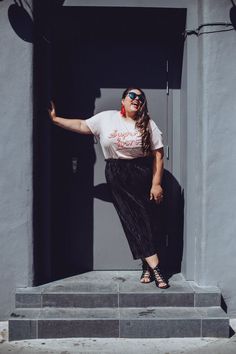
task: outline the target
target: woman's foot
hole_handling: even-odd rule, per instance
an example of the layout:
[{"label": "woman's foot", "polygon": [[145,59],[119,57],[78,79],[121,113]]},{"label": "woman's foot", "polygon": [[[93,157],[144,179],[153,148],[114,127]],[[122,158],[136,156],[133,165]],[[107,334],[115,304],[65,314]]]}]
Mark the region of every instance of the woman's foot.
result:
[{"label": "woman's foot", "polygon": [[153,269],[152,267],[152,272],[155,282],[156,286],[160,288],[161,289],[165,289],[169,287],[168,281],[165,278],[161,273],[161,271],[159,265],[157,264]]},{"label": "woman's foot", "polygon": [[142,267],[143,271],[140,278],[140,282],[143,283],[150,283],[152,279],[151,280],[152,276],[152,274],[151,276],[152,271],[150,267],[146,261],[143,261]]}]

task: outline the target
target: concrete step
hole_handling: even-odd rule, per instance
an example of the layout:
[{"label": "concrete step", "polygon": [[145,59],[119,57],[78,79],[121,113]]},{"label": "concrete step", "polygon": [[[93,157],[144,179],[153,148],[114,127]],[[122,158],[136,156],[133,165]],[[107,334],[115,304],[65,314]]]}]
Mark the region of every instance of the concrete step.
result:
[{"label": "concrete step", "polygon": [[84,337],[102,337],[107,338],[111,337],[130,338],[158,338],[181,337],[229,337],[229,319],[223,310],[219,307],[179,307],[117,308],[49,308],[48,307],[35,309],[17,309],[9,321],[9,340],[35,339],[38,338],[61,338]]},{"label": "concrete step", "polygon": [[186,307],[195,306],[200,307],[207,306],[220,306],[221,302],[221,294],[218,288],[214,287],[199,287],[193,282],[186,281],[181,274],[177,274],[170,279],[170,288],[166,289],[158,289],[153,281],[151,284],[142,284],[139,282],[140,272],[134,271],[121,271],[117,272],[105,271],[94,271],[40,286],[32,288],[19,288],[16,292],[16,308],[67,307],[81,307],[85,308],[102,307],[109,307],[113,308],[120,307],[139,307],[156,306],[165,307],[169,306],[174,307]]},{"label": "concrete step", "polygon": [[217,287],[200,287],[194,282],[186,281],[181,274],[177,274],[170,278],[170,289],[160,289],[156,287],[154,282],[150,284],[143,284],[139,282],[140,272],[134,271],[93,271],[33,288],[21,288],[16,290],[16,308],[9,321],[9,340],[18,340],[38,338],[102,337],[145,338],[192,337],[229,337],[229,319],[220,306],[221,302],[221,293]]}]

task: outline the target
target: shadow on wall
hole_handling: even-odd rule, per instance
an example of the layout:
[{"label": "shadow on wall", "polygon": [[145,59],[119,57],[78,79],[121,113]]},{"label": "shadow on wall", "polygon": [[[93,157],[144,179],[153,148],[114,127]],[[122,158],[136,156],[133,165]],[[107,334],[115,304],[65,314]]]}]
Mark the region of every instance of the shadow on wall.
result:
[{"label": "shadow on wall", "polygon": [[[166,84],[166,59],[170,64],[170,88],[180,88],[183,47],[183,38],[181,34],[185,28],[186,14],[185,9],[162,9],[140,8],[94,8],[88,7],[74,8],[55,6],[63,2],[47,2],[43,0],[34,2],[34,24],[36,29],[40,28],[41,35],[37,36],[34,47],[34,129],[33,133],[34,151],[33,167],[34,175],[34,255],[35,285],[74,275],[93,269],[93,199],[110,200],[106,185],[93,186],[94,165],[96,160],[93,137],[80,135],[52,125],[48,117],[47,109],[50,99],[54,99],[57,109],[57,115],[67,117],[88,118],[94,114],[95,101],[100,95],[100,87],[123,88],[131,85],[146,88],[164,89]],[[166,170],[163,179],[165,191],[165,200],[163,204],[164,231],[161,249],[162,259],[166,260],[164,267],[171,272],[179,271],[182,257],[183,198],[180,187],[175,178]],[[143,30],[137,33],[131,29],[136,27],[137,23],[143,23]]]},{"label": "shadow on wall", "polygon": [[[14,30],[18,37],[27,42],[32,43],[36,41],[41,38],[45,40],[49,43],[47,36],[48,32],[44,33],[43,28],[37,24],[36,26],[36,21],[34,21],[34,6],[29,2],[25,0],[14,0],[12,4],[8,7],[8,18],[12,28]],[[50,0],[50,2],[47,2],[44,0],[41,1],[41,6],[44,10],[44,13],[51,12],[64,4],[65,0]]]},{"label": "shadow on wall", "polygon": [[163,183],[162,183],[164,192],[163,209],[164,233],[160,250],[160,254],[164,269],[171,274],[181,272],[181,264],[183,252],[183,236],[184,214],[184,193],[181,187],[178,182],[175,178],[169,171],[165,170],[163,177]]}]

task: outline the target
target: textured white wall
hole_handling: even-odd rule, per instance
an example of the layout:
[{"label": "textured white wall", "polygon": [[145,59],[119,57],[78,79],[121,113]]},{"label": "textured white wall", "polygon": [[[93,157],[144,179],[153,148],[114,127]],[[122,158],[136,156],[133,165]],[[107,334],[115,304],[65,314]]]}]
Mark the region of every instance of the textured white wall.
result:
[{"label": "textured white wall", "polygon": [[14,2],[5,0],[0,3],[0,93],[0,117],[1,121],[0,138],[0,193],[1,197],[0,208],[0,237],[1,241],[0,250],[0,319],[6,319],[13,307],[14,294],[16,286],[26,286],[31,283],[32,273],[32,157],[32,44],[26,43],[15,34],[8,20],[8,7]]},{"label": "textured white wall", "polygon": [[[235,255],[236,251],[235,235],[236,231],[236,219],[235,215],[236,205],[236,185],[235,181],[236,167],[236,100],[235,96],[236,88],[236,31],[222,33],[206,34],[199,38],[200,49],[199,54],[199,108],[198,112],[199,124],[202,129],[202,146],[198,148],[202,150],[202,182],[203,186],[202,205],[202,233],[197,241],[199,247],[196,262],[196,276],[199,282],[206,285],[210,283],[217,284],[221,289],[228,306],[231,315],[236,315],[236,292],[235,277],[236,259]],[[229,11],[232,5],[229,0],[200,0],[199,5],[199,24],[210,22],[230,22]]]}]

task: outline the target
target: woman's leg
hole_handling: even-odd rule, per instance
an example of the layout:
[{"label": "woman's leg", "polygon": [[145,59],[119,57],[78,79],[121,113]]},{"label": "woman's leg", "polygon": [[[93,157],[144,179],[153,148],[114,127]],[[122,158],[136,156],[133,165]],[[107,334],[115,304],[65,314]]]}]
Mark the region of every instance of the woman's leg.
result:
[{"label": "woman's leg", "polygon": [[[158,219],[156,212],[156,207],[154,211],[154,205],[149,198],[150,187],[152,178],[152,170],[150,161],[145,159],[139,160],[140,159],[127,160],[108,160],[106,165],[105,172],[106,179],[111,191],[114,206],[116,209],[121,222],[134,259],[145,258],[148,264],[150,274],[155,276],[156,285],[160,283],[160,287],[164,287],[165,283],[157,282],[156,270],[159,260],[156,253],[157,246],[153,239],[153,235],[158,238],[161,230],[158,223],[152,221]],[[154,255],[150,257],[144,257],[145,253]]]},{"label": "woman's leg", "polygon": [[149,265],[144,258],[143,260],[142,258],[142,273],[140,278],[140,282],[143,283],[150,283],[152,278],[151,269]]},{"label": "woman's leg", "polygon": [[159,263],[159,259],[157,255],[158,254],[154,254],[154,255],[147,257],[145,259],[151,268],[153,272],[153,274],[155,278],[156,285],[160,288],[165,288],[169,287],[168,283],[162,275],[160,271],[160,268],[158,267]]},{"label": "woman's leg", "polygon": [[156,267],[159,263],[159,259],[157,255],[158,254],[155,254],[146,258],[145,259],[149,265],[152,269]]},{"label": "woman's leg", "polygon": [[111,191],[113,204],[117,212],[134,259],[141,259],[146,254],[154,254],[156,250],[156,246],[153,242],[153,234],[152,225],[150,222],[151,217],[150,213],[149,186],[149,179],[151,178],[151,174],[149,168],[142,168],[129,161],[121,161],[108,161],[106,166],[105,173],[106,179]]}]

